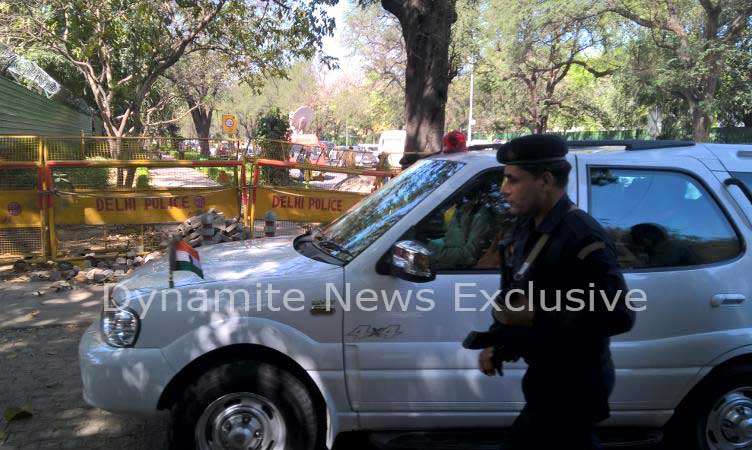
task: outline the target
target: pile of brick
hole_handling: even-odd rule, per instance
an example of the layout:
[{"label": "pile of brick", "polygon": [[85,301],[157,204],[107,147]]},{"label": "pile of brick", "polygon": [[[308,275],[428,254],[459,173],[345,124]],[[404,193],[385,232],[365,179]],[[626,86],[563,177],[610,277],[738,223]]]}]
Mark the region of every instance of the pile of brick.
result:
[{"label": "pile of brick", "polygon": [[207,212],[191,217],[177,227],[177,233],[178,237],[192,246],[196,247],[232,241],[244,240],[250,238],[250,230],[245,227],[237,218],[226,218],[224,214],[211,207]]}]

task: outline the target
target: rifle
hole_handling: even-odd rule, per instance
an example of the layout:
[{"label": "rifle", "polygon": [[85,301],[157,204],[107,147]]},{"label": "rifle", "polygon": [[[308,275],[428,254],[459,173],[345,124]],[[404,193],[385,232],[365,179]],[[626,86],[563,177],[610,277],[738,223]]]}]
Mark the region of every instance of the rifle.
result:
[{"label": "rifle", "polygon": [[[503,376],[502,366],[504,361],[515,361],[520,358],[519,350],[513,346],[505,345],[503,335],[502,326],[494,317],[495,322],[489,331],[471,331],[462,342],[464,349],[477,350],[494,347],[493,361],[499,375]],[[544,234],[539,239],[519,269],[513,273],[505,258],[502,262],[501,283],[502,289],[500,295],[496,300],[497,305],[504,293],[514,289],[523,288],[527,285],[530,268],[549,238],[549,234]],[[500,246],[500,252],[505,255],[506,246]]]}]

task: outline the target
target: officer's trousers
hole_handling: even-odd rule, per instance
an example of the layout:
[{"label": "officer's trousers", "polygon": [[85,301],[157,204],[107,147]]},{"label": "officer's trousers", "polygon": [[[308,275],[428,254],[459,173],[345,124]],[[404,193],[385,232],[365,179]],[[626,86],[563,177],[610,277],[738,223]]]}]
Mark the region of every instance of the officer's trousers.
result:
[{"label": "officer's trousers", "polygon": [[556,413],[552,412],[551,404],[538,407],[532,407],[528,403],[514,422],[511,435],[512,449],[517,450],[600,450],[601,446],[594,434],[595,423],[579,414]]}]

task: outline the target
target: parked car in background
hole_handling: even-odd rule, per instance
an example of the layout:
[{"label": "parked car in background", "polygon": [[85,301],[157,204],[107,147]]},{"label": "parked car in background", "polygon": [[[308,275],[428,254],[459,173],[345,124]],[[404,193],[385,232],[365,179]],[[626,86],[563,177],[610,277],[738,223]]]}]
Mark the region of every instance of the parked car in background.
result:
[{"label": "parked car in background", "polygon": [[372,168],[378,164],[378,158],[377,153],[370,149],[365,145],[359,145],[354,148],[355,154],[355,162],[357,166]]}]

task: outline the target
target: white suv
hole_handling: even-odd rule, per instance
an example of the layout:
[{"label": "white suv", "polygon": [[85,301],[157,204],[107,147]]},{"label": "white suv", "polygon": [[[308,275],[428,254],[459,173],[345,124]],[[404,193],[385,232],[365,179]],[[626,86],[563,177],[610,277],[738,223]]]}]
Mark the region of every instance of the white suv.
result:
[{"label": "white suv", "polygon": [[[485,189],[484,205],[500,226],[508,219],[497,185],[502,170],[493,151],[475,151],[422,159],[325,228],[294,238],[283,237],[222,244],[199,249],[204,279],[189,272],[175,272],[175,289],[168,289],[167,258],[150,262],[115,287],[113,304],[85,334],[79,347],[85,399],[93,406],[121,413],[146,416],[169,408],[173,417],[172,444],[180,449],[312,449],[331,444],[339,433],[354,430],[427,430],[508,426],[525,403],[519,384],[525,368],[522,361],[505,366],[505,377],[488,378],[477,370],[477,352],[461,348],[468,331],[486,329],[492,321],[486,298],[499,288],[499,274],[492,236],[485,251],[471,264],[440,263],[425,244],[430,239],[439,239],[453,203]],[[611,400],[612,416],[602,425],[677,432],[685,448],[725,450],[752,447],[752,306],[745,298],[752,296],[752,192],[752,146],[656,142],[572,142],[569,196],[602,223],[613,236],[629,288],[644,290],[649,300],[630,333],[613,338],[612,351],[618,374]],[[252,293],[242,308],[236,307],[242,292]],[[210,298],[211,308],[196,307],[202,297]]]}]

